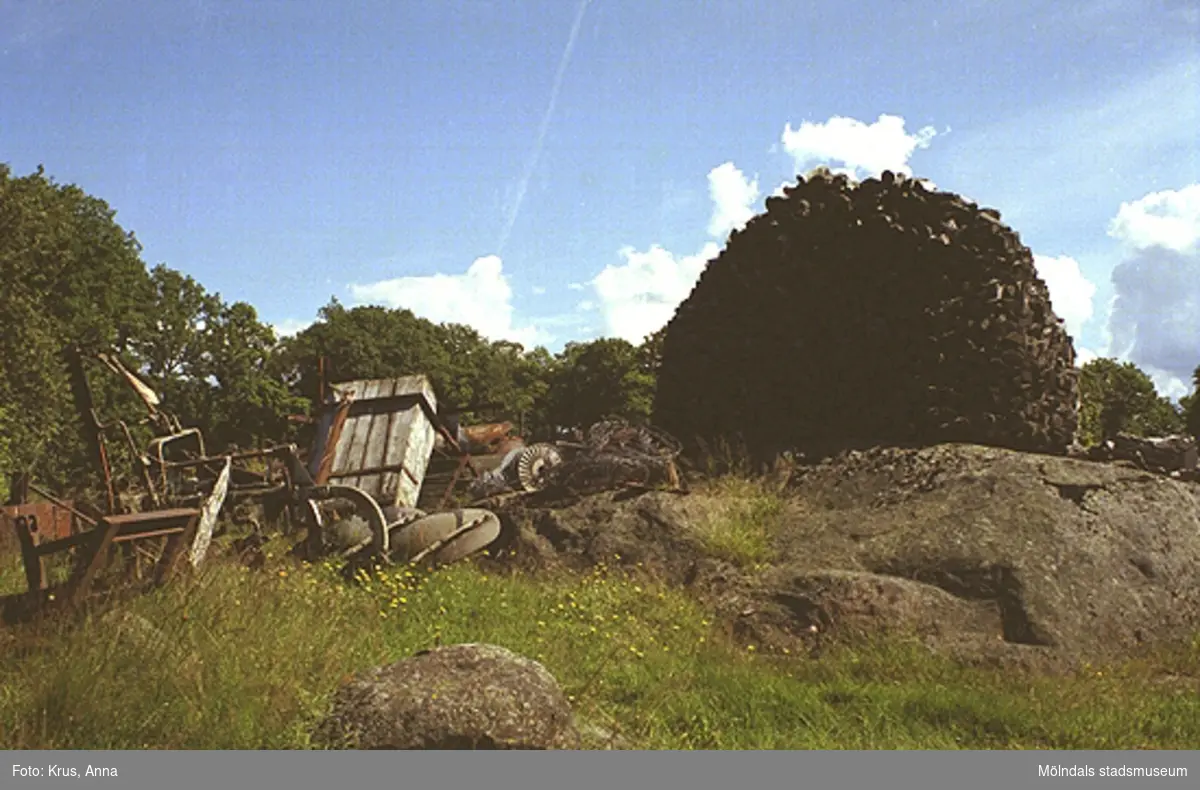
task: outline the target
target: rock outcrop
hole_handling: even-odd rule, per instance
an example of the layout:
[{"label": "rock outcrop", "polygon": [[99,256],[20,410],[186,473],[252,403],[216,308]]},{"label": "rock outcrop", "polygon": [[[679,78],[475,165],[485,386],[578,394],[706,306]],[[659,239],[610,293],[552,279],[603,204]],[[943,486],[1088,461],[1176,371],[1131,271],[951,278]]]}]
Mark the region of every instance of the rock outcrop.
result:
[{"label": "rock outcrop", "polygon": [[315,742],[336,748],[386,749],[579,749],[580,739],[568,701],[555,680],[541,664],[498,646],[483,644],[461,644],[428,650],[387,666],[372,669],[352,679],[335,693],[331,712],[313,734]]},{"label": "rock outcrop", "polygon": [[958,656],[993,659],[1069,661],[1128,653],[1142,646],[1192,636],[1200,626],[1200,485],[1115,465],[964,444],[924,448],[851,451],[799,470],[783,495],[787,503],[776,524],[763,526],[771,535],[773,557],[761,568],[740,567],[712,556],[696,529],[713,505],[700,488],[690,496],[654,493],[589,497],[572,503],[530,502],[502,513],[510,527],[510,550],[517,562],[585,566],[601,562],[640,565],[657,578],[694,588],[744,640],[787,646],[851,634],[909,631]]}]

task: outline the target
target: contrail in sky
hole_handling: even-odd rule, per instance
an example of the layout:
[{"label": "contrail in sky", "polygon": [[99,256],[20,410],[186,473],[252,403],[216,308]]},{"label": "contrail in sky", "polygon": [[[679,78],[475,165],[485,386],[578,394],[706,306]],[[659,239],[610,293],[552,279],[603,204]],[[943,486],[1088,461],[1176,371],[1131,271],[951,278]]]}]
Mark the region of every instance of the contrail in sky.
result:
[{"label": "contrail in sky", "polygon": [[584,16],[591,0],[582,0],[579,6],[566,44],[557,69],[548,105],[540,125],[531,156],[519,182],[516,198],[508,212],[497,249],[498,256],[502,254],[522,205],[532,174],[538,163],[547,131],[554,112],[564,75],[569,63]]}]

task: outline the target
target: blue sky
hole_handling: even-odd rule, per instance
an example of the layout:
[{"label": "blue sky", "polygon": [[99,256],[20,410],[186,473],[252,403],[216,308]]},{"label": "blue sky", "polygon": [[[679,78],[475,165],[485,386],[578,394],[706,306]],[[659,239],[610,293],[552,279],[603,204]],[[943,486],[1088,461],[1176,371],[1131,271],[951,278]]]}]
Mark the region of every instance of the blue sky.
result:
[{"label": "blue sky", "polygon": [[704,264],[774,189],[821,163],[865,177],[885,167],[905,170],[999,210],[1029,245],[1084,358],[1107,353],[1140,363],[1168,395],[1181,395],[1200,356],[1200,9],[1197,0],[926,2],[806,3],[647,0],[412,2],[0,0],[0,158],[21,175],[44,163],[49,174],[107,200],[144,244],[143,259],[183,270],[228,300],[246,300],[283,332],[305,325],[329,299],[407,307],[424,316],[472,324],[487,336],[550,346],[605,335],[637,340],[669,319]]}]

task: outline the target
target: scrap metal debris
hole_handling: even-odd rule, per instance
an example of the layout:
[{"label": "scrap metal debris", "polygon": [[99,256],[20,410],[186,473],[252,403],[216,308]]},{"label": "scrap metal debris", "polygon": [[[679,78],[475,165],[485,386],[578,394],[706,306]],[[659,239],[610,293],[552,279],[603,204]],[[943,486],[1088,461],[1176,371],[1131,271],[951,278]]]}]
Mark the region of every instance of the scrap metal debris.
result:
[{"label": "scrap metal debris", "polygon": [[542,443],[512,450],[497,468],[480,476],[473,484],[470,494],[477,499],[514,491],[528,492],[554,488],[579,494],[632,486],[647,486],[662,482],[678,488],[680,483],[675,461],[682,449],[680,443],[668,434],[652,426],[633,425],[622,419],[608,419],[592,425],[583,442]]}]

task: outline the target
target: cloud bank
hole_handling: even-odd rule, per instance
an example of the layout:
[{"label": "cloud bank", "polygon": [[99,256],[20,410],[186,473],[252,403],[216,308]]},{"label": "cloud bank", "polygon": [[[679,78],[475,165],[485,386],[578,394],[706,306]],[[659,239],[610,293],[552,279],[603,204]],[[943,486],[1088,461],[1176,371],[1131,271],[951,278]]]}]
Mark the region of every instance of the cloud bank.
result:
[{"label": "cloud bank", "polygon": [[[762,193],[757,178],[750,178],[732,162],[724,162],[708,172],[709,193],[713,206],[707,230],[711,238],[696,253],[680,255],[655,244],[643,252],[627,246],[618,252],[623,262],[609,265],[590,282],[603,325],[603,334],[637,343],[669,322],[680,302],[689,295],[708,261],[719,253],[718,241],[723,241],[731,230],[740,230],[757,213]],[[904,118],[882,114],[873,124],[838,116],[821,123],[803,122],[796,128],[787,123],[781,137],[783,152],[791,158],[796,174],[821,164],[859,179],[877,175],[886,170],[912,175],[909,160],[916,151],[927,147],[937,133],[929,126],[913,134],[906,133]],[[771,194],[782,194],[782,184]]]},{"label": "cloud bank", "polygon": [[858,179],[876,176],[887,170],[911,176],[909,161],[916,150],[927,148],[938,132],[927,125],[912,135],[905,131],[905,120],[898,116],[882,114],[871,125],[852,118],[836,116],[823,123],[802,122],[797,129],[787,124],[781,138],[784,150],[792,157],[797,172],[802,172],[818,165],[825,165],[835,172],[841,172]]},{"label": "cloud bank", "polygon": [[420,316],[436,323],[456,323],[469,325],[490,341],[505,340],[518,342],[527,347],[552,341],[552,336],[531,325],[519,325],[514,321],[513,292],[499,256],[492,255],[477,258],[463,274],[400,277],[367,284],[350,284],[349,291],[358,304],[377,304],[396,309],[407,309]]},{"label": "cloud bank", "polygon": [[1164,393],[1176,397],[1187,392],[1193,371],[1200,363],[1200,183],[1178,189],[1150,193],[1137,200],[1122,204],[1110,224],[1108,234],[1123,244],[1126,256],[1111,272],[1115,295],[1108,326],[1112,338],[1111,355],[1132,361],[1151,375]]}]

